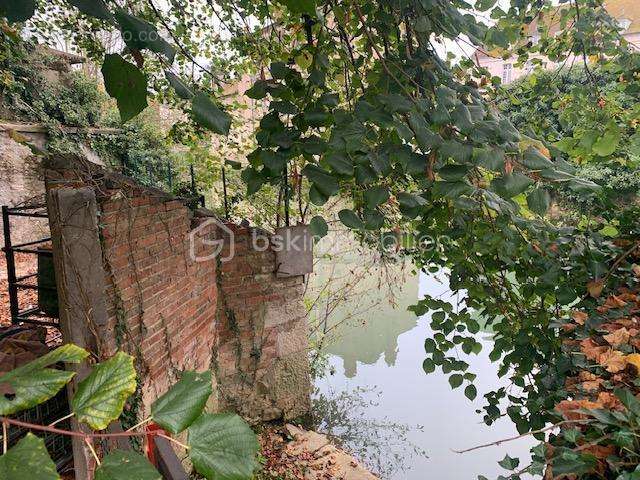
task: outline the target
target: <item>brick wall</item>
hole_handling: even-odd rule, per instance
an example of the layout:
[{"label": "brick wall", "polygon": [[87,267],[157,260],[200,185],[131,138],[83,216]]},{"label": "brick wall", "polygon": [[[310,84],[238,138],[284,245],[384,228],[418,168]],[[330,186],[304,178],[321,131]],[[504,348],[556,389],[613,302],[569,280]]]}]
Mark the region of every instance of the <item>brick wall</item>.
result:
[{"label": "brick wall", "polygon": [[270,248],[262,251],[265,242],[253,242],[254,237],[268,238],[268,233],[254,229],[227,225],[233,230],[235,253],[233,260],[221,263],[218,279],[220,298],[219,302],[217,374],[219,385],[219,401],[223,407],[231,407],[239,411],[248,418],[267,420],[283,417],[287,419],[295,418],[310,412],[310,386],[307,353],[308,349],[306,311],[302,302],[304,291],[304,277],[276,278],[275,252]]},{"label": "brick wall", "polygon": [[204,370],[211,366],[216,343],[216,310],[217,294],[215,262],[196,262],[189,256],[189,231],[197,221],[182,202],[165,197],[142,193],[129,199],[103,199],[99,204],[101,212],[100,224],[103,241],[103,252],[107,282],[108,329],[115,333],[108,336],[108,347],[111,354],[120,346],[135,355],[145,378],[143,393],[147,404],[165,391],[176,379],[176,373],[186,369]]},{"label": "brick wall", "polygon": [[[306,314],[303,302],[304,277],[276,278],[275,252],[269,248],[263,251],[254,248],[251,240],[255,230],[219,223],[206,212],[193,213],[183,202],[158,191],[142,187],[123,177],[93,173],[86,175],[65,169],[62,173],[48,172],[48,188],[94,188],[102,257],[106,313],[96,335],[103,358],[121,348],[135,356],[142,384],[143,404],[145,409],[176,380],[176,374],[185,369],[212,369],[218,386],[211,407],[226,410],[236,410],[251,420],[289,419],[308,413],[310,406],[310,384],[308,368]],[[216,257],[201,262],[216,248],[206,241],[226,239],[223,252]],[[231,248],[234,252],[233,258],[224,261]],[[196,250],[191,253],[192,236]]]}]

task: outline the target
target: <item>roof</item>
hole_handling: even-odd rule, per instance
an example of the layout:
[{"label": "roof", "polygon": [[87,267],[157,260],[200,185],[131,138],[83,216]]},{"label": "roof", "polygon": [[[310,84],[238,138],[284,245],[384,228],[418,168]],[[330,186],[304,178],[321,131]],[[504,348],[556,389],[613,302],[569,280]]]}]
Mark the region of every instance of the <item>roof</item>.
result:
[{"label": "roof", "polygon": [[629,27],[624,33],[635,33],[640,32],[640,1],[636,0],[608,0],[604,3],[610,15],[618,20],[626,19],[632,22]]}]

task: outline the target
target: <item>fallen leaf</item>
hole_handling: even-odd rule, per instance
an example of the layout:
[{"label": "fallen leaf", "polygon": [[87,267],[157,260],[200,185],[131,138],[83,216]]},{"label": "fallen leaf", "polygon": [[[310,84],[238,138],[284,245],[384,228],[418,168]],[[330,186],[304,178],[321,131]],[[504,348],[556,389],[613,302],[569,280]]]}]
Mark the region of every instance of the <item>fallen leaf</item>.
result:
[{"label": "fallen leaf", "polygon": [[640,354],[636,353],[625,356],[625,360],[626,362],[634,366],[636,370],[636,376],[640,370]]},{"label": "fallen leaf", "polygon": [[585,409],[589,410],[594,409],[599,409],[603,407],[601,403],[585,400],[563,400],[556,405],[555,409],[562,414],[565,419],[570,420],[578,420],[586,418],[588,416],[580,412],[581,409]]},{"label": "fallen leaf", "polygon": [[632,270],[634,274],[638,277],[640,277],[640,266],[636,264],[635,263],[632,267]]},{"label": "fallen leaf", "polygon": [[588,317],[588,314],[584,312],[578,311],[573,311],[572,313],[572,317],[575,322],[580,325],[584,325]]},{"label": "fallen leaf", "polygon": [[622,344],[626,344],[629,342],[630,334],[628,330],[623,327],[607,335],[602,336],[608,343],[614,347]]},{"label": "fallen leaf", "polygon": [[601,355],[608,350],[606,346],[599,346],[595,343],[593,339],[589,338],[581,341],[580,344],[581,351],[585,354],[586,358],[590,360],[597,361],[600,356]]},{"label": "fallen leaf", "polygon": [[608,349],[598,357],[597,361],[601,365],[610,373],[616,373],[621,371],[625,369],[626,365],[625,357],[623,356],[621,352],[612,349]]},{"label": "fallen leaf", "polygon": [[599,390],[600,386],[602,385],[603,381],[602,379],[595,379],[597,380],[583,382],[582,387],[585,391],[590,392],[596,391]]},{"label": "fallen leaf", "polygon": [[600,392],[598,395],[597,402],[602,404],[604,408],[611,409],[615,409],[622,406],[622,404],[618,398],[613,394],[609,392]]},{"label": "fallen leaf", "polygon": [[601,294],[604,288],[604,284],[602,280],[592,280],[594,281],[590,281],[587,285],[587,289],[589,294],[592,298],[598,298]]},{"label": "fallen leaf", "polygon": [[605,306],[611,308],[621,308],[627,305],[627,303],[619,297],[615,295],[610,295],[612,296],[608,297],[605,303]]}]

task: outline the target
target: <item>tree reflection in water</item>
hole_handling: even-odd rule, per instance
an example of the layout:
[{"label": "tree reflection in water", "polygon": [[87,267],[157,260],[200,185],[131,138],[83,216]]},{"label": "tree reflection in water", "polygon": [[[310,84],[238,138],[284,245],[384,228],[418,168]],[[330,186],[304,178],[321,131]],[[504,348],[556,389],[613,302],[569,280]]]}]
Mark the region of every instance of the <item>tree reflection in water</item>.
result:
[{"label": "tree reflection in water", "polygon": [[355,456],[372,471],[384,479],[409,470],[417,457],[427,457],[426,452],[410,441],[407,434],[412,431],[422,431],[423,427],[419,425],[415,426],[393,422],[387,418],[379,419],[367,418],[367,410],[380,404],[371,398],[380,398],[381,391],[375,387],[356,387],[350,391],[335,392],[332,388],[326,393],[320,393],[317,389],[313,399],[313,411],[318,431],[329,436],[336,444]]}]

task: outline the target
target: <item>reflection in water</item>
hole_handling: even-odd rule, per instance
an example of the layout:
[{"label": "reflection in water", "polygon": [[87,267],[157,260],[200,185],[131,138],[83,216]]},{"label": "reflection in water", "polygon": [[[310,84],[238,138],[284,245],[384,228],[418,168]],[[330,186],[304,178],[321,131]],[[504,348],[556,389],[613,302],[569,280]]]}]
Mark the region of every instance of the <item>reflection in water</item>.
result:
[{"label": "reflection in water", "polygon": [[[471,372],[477,374],[476,385],[480,394],[474,402],[467,400],[461,389],[451,390],[447,376],[439,372],[426,376],[421,367],[425,354],[423,344],[426,337],[430,335],[429,314],[417,319],[405,307],[414,303],[419,295],[427,292],[445,299],[447,290],[437,278],[425,276],[411,280],[398,298],[398,309],[380,308],[372,314],[340,326],[340,333],[326,349],[331,374],[316,380],[316,403],[324,430],[342,439],[346,448],[358,456],[373,470],[381,471],[385,480],[463,480],[476,478],[479,473],[491,478],[504,473],[496,464],[506,453],[526,459],[533,440],[527,439],[462,455],[453,453],[452,449],[461,449],[512,436],[517,434],[509,419],[502,419],[490,427],[485,426],[475,411],[483,406],[483,393],[503,386],[497,376],[497,368],[488,358],[491,341],[478,335],[483,347],[481,354],[468,356],[460,352],[460,359],[471,363]],[[375,296],[378,290],[370,288],[363,297]],[[359,303],[368,298],[356,298]],[[331,320],[339,323],[340,317]]]},{"label": "reflection in water", "polygon": [[[418,293],[418,283],[416,277],[411,277],[404,288],[394,295],[395,306],[383,299],[364,315],[340,326],[338,339],[329,343],[324,350],[327,353],[340,357],[343,362],[344,373],[347,378],[354,378],[357,374],[357,363],[368,365],[376,364],[382,354],[386,366],[394,366],[397,360],[398,350],[397,340],[400,335],[415,328],[419,319],[413,314],[407,311],[407,307],[415,303]],[[332,318],[338,320],[349,307],[345,305],[337,308]],[[373,296],[369,293],[364,297],[357,297],[358,304]],[[376,292],[376,290],[366,288],[368,292]]]},{"label": "reflection in water", "polygon": [[383,478],[387,478],[393,474],[408,471],[414,457],[426,456],[425,452],[408,438],[412,430],[422,431],[424,427],[418,426],[413,427],[384,418],[380,419],[370,417],[369,410],[380,406],[378,399],[383,393],[375,387],[360,387],[347,391],[338,391],[331,390],[317,395],[314,399],[314,414],[320,421],[318,429],[329,436],[339,445],[353,452],[357,452],[360,459],[372,471]]}]

